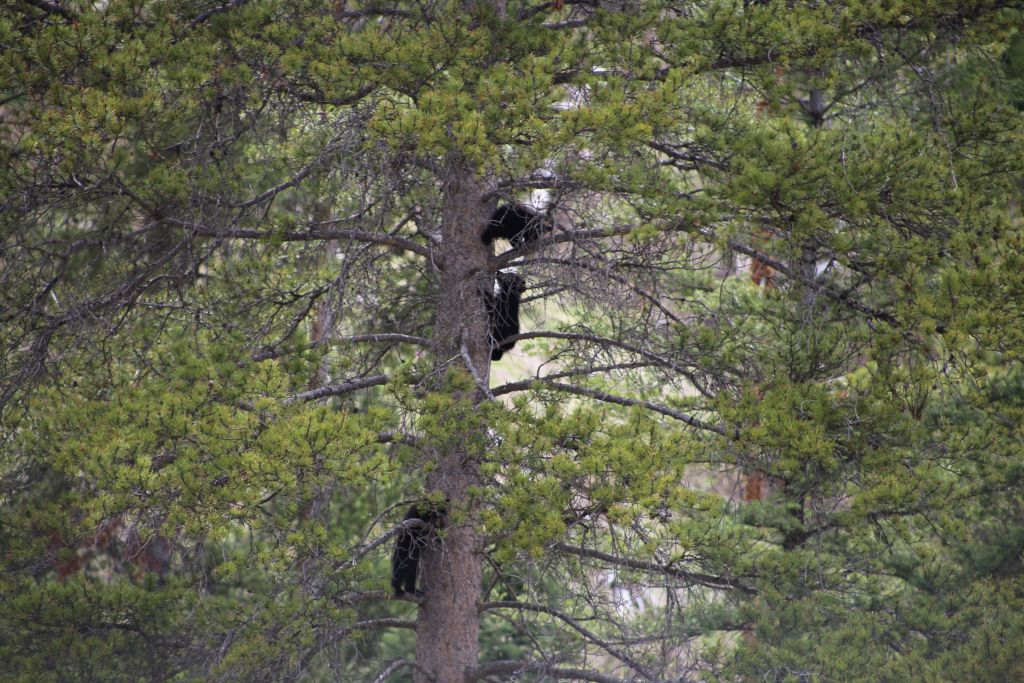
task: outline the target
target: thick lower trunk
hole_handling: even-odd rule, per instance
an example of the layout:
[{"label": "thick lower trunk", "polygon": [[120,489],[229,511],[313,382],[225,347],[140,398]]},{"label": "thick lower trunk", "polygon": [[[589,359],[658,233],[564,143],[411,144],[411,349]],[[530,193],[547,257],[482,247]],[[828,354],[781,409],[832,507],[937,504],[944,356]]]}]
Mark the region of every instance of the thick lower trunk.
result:
[{"label": "thick lower trunk", "polygon": [[[449,525],[444,532],[443,541],[425,550],[420,566],[424,596],[417,619],[417,664],[432,675],[436,683],[463,683],[466,672],[476,667],[478,654],[479,614],[478,607],[481,584],[482,551],[476,511],[465,496],[468,485],[476,482],[475,467],[467,468],[457,453],[440,464],[432,478],[449,498]],[[423,683],[429,679],[419,670],[415,681]]]},{"label": "thick lower trunk", "polygon": [[[417,683],[425,683],[431,675],[436,683],[462,683],[467,672],[477,665],[479,622],[478,604],[481,587],[482,547],[476,503],[468,496],[472,486],[479,485],[479,468],[481,435],[467,434],[443,441],[449,445],[438,448],[427,484],[427,491],[440,491],[447,500],[448,519],[442,542],[428,545],[420,561],[421,585],[425,593],[417,619]],[[485,202],[486,188],[468,169],[456,168],[449,173],[444,189],[445,205],[443,221],[444,270],[439,293],[435,335],[436,352],[439,362],[455,361],[456,366],[486,383],[489,359],[488,322],[481,290],[494,284],[488,273],[488,258],[492,250],[481,242],[480,234],[493,206]],[[475,403],[481,392],[473,390],[460,398]],[[482,429],[468,419],[459,421],[469,430]],[[473,368],[466,368],[467,357]]]}]

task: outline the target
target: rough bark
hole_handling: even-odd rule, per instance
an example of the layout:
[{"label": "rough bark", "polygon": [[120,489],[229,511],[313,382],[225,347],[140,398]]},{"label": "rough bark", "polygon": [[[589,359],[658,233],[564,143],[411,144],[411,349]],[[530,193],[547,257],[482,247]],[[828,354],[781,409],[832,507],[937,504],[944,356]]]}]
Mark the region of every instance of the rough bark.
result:
[{"label": "rough bark", "polygon": [[[434,453],[434,467],[427,479],[428,491],[441,491],[447,500],[448,522],[442,542],[428,545],[421,560],[422,585],[426,593],[419,610],[417,624],[417,664],[423,669],[414,675],[417,683],[433,680],[442,683],[462,682],[477,663],[479,622],[478,606],[481,580],[482,544],[477,523],[477,507],[469,496],[470,487],[478,483],[479,452],[474,452],[472,444],[483,441],[467,437],[446,452]],[[441,279],[434,338],[438,363],[455,365],[487,383],[489,367],[488,323],[480,288],[493,284],[487,267],[491,250],[480,241],[480,232],[493,206],[487,200],[486,184],[464,167],[454,166],[446,173],[442,232],[445,268]],[[478,401],[483,393],[478,390],[466,397]],[[466,368],[467,358],[474,368]]]}]

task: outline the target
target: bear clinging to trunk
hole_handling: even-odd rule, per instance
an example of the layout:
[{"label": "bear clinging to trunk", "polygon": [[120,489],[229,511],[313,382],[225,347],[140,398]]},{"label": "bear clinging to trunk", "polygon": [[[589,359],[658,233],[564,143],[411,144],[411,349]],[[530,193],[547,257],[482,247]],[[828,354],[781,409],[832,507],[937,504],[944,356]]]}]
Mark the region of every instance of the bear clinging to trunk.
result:
[{"label": "bear clinging to trunk", "polygon": [[550,218],[528,205],[519,203],[500,205],[492,215],[481,236],[482,241],[486,244],[491,244],[495,239],[502,238],[509,240],[513,248],[519,248],[531,241],[541,238],[544,234],[551,231],[554,226]]},{"label": "bear clinging to trunk", "polygon": [[516,273],[497,272],[498,293],[484,292],[485,303],[489,316],[490,329],[489,334],[492,361],[500,360],[505,352],[513,348],[515,341],[503,342],[506,338],[518,335],[520,331],[519,320],[519,312],[521,297],[526,288],[525,280]]}]

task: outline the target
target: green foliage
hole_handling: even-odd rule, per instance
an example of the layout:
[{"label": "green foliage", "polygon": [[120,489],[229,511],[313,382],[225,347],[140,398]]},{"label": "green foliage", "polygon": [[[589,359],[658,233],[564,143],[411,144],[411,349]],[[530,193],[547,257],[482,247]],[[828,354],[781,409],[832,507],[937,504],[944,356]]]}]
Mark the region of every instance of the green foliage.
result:
[{"label": "green foliage", "polygon": [[[480,533],[481,661],[519,661],[518,680],[547,680],[585,665],[625,680],[1014,680],[1022,677],[1024,505],[1024,226],[1020,213],[1024,60],[1018,12],[995,1],[861,0],[856,2],[510,3],[505,17],[487,3],[168,2],[27,2],[0,11],[0,582],[0,677],[12,680],[367,680],[414,657],[414,601],[386,600],[393,528],[413,502],[445,503],[435,473],[454,459],[473,479],[439,536],[470,526]],[[465,211],[544,187],[558,207],[551,239],[497,263],[525,275],[528,329],[555,334],[517,342],[514,364],[480,366],[438,351],[456,341],[483,359],[483,342],[440,330],[439,311],[455,300],[465,306],[465,331],[483,322],[482,272],[454,284],[453,236],[476,238],[479,226],[460,224]],[[450,189],[475,172],[486,190],[468,200]],[[769,275],[752,283],[750,262]]]}]

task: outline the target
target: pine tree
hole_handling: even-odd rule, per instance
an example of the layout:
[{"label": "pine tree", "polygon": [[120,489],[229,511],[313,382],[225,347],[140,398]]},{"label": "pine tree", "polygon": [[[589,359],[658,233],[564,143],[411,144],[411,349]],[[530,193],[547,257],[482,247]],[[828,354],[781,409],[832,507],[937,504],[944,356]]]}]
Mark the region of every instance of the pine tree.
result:
[{"label": "pine tree", "polygon": [[[1020,674],[1021,517],[1024,260],[1018,199],[1023,151],[1014,60],[1021,16],[1005,2],[503,2],[355,3],[35,0],[9,4],[0,15],[0,258],[3,604],[0,655],[12,680],[642,680],[1009,680]],[[408,508],[427,503],[445,514],[424,536],[418,596],[393,597],[387,567]],[[525,284],[516,347],[492,364],[489,303],[500,272],[516,272]],[[496,206],[527,202],[554,227],[519,245],[480,239]]]}]

